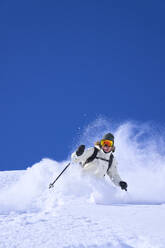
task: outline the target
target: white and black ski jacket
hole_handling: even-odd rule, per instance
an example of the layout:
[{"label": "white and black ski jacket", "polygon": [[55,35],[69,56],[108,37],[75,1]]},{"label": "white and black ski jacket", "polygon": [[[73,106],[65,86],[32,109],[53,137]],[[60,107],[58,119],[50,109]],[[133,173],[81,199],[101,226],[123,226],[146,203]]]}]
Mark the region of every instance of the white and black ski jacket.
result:
[{"label": "white and black ski jacket", "polygon": [[84,174],[85,172],[88,173],[89,173],[92,175],[94,175],[99,178],[102,178],[107,174],[115,185],[118,186],[119,186],[119,182],[122,181],[122,180],[119,175],[117,168],[117,162],[114,156],[113,155],[113,160],[111,165],[109,169],[108,168],[109,163],[108,162],[112,153],[113,152],[105,153],[99,146],[95,146],[99,151],[98,150],[97,156],[94,160],[88,163],[86,163],[87,159],[93,155],[95,147],[87,148],[81,156],[77,156],[75,151],[71,156],[72,160],[72,162],[77,163],[78,163],[82,166]]}]

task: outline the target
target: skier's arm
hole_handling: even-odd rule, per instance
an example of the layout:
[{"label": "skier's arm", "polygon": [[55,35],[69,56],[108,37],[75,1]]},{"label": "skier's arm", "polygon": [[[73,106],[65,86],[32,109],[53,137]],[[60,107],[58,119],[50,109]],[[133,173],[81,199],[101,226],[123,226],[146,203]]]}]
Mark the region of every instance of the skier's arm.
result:
[{"label": "skier's arm", "polygon": [[[94,150],[94,148],[92,147],[87,149],[86,150],[84,146],[84,152],[82,148],[82,151],[80,153],[78,152],[80,147],[79,146],[78,150],[73,153],[72,152],[71,158],[72,162],[77,163],[81,163],[83,165],[89,157],[93,154]],[[79,155],[80,154],[82,155]]]},{"label": "skier's arm", "polygon": [[114,157],[112,165],[111,166],[111,167],[107,173],[110,178],[112,181],[116,186],[120,186],[120,184],[119,184],[122,180],[119,175],[117,168],[117,162],[115,158]]}]

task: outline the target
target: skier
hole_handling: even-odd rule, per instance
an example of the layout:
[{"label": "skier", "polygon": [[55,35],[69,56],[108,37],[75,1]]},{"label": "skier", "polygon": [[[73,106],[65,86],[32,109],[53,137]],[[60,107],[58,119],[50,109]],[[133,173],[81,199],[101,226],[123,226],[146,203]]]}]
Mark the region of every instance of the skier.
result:
[{"label": "skier", "polygon": [[105,134],[102,140],[98,142],[96,142],[94,147],[91,147],[87,149],[85,149],[85,145],[80,145],[76,151],[71,156],[72,160],[74,163],[78,163],[80,164],[82,168],[84,173],[89,173],[94,175],[97,177],[102,178],[107,174],[115,185],[121,187],[121,189],[127,191],[127,183],[121,179],[118,173],[117,166],[117,162],[113,154],[115,150],[114,142],[114,138],[113,134],[109,133],[108,133],[106,134]]}]

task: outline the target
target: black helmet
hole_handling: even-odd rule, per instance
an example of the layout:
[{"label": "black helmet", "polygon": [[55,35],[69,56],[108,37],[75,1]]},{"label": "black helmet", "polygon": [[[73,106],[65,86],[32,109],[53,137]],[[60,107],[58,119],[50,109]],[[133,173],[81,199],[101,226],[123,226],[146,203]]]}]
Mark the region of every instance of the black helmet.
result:
[{"label": "black helmet", "polygon": [[114,144],[114,135],[110,133],[108,133],[104,135],[102,139],[103,140],[109,140],[113,141]]}]

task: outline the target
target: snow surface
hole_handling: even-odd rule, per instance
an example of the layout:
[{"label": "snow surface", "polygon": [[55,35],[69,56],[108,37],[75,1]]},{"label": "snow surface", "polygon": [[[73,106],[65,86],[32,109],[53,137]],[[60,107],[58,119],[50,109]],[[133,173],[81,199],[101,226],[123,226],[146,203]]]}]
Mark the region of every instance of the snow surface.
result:
[{"label": "snow surface", "polygon": [[[49,183],[53,181],[66,165],[69,161],[57,162],[50,159],[44,159],[23,171],[10,171],[0,172],[0,248],[57,248],[103,248],[111,247],[118,248],[122,247],[127,248],[135,247],[140,248],[165,248],[165,156],[164,150],[160,147],[165,147],[162,138],[155,134],[147,136],[151,128],[145,125],[141,126],[130,123],[125,123],[114,130],[116,139],[116,154],[119,164],[119,171],[122,178],[128,182],[128,192],[123,191],[113,186],[108,177],[103,180],[98,180],[92,177],[82,176],[81,169],[78,165],[74,164],[70,166],[56,183],[53,189],[48,189]],[[88,138],[94,141],[98,138],[93,132],[101,134],[99,130],[101,124],[95,123],[95,125],[88,127],[80,141],[88,145]],[[161,146],[157,147],[158,141]]]}]

